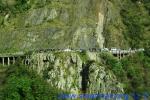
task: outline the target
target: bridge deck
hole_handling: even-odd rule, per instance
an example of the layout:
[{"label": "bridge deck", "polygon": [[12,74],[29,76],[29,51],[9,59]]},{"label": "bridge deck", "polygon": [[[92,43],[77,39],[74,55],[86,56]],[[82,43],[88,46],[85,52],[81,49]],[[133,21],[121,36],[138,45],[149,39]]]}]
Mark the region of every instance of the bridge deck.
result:
[{"label": "bridge deck", "polygon": [[0,54],[0,57],[14,57],[23,56],[25,54],[22,52],[19,52],[15,53],[8,53]]},{"label": "bridge deck", "polygon": [[[43,50],[36,50],[32,52],[40,52],[38,53],[43,52],[81,52],[85,51],[96,52],[108,52],[112,53],[115,57],[118,57],[120,59],[126,55],[129,55],[136,52],[139,52],[139,50],[119,50],[121,49],[117,50],[109,50],[93,49],[86,50],[82,49],[73,49],[75,50],[71,49],[45,49]],[[7,65],[13,64],[15,63],[17,58],[20,57],[24,58],[23,59],[24,64],[29,64],[30,59],[29,55],[25,55],[25,53],[21,52],[18,52],[14,53],[0,54],[0,64],[4,65],[2,66]]]}]

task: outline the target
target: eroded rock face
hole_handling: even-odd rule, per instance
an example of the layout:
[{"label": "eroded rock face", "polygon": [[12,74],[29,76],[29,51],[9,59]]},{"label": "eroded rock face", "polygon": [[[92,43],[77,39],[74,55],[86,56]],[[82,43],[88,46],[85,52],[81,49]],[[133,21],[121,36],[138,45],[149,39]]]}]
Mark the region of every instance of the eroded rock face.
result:
[{"label": "eroded rock face", "polygon": [[56,9],[52,9],[45,7],[41,8],[32,10],[28,13],[28,16],[26,20],[25,21],[25,26],[30,25],[39,25],[43,23],[45,22],[43,21],[49,21],[55,19],[57,17],[57,13]]},{"label": "eroded rock face", "polygon": [[[44,1],[40,1],[40,0],[36,2],[29,2],[27,3],[31,5],[31,8],[26,11],[19,14],[14,18],[10,15],[9,14],[10,17],[5,20],[5,24],[3,29],[0,30],[0,34],[4,34],[2,36],[6,38],[0,38],[2,42],[3,41],[7,41],[7,47],[3,46],[3,42],[1,43],[0,48],[5,49],[11,50],[12,49],[17,48],[16,50],[20,51],[21,50],[27,50],[45,48],[65,48],[69,47],[74,48],[92,48],[96,47],[103,48],[105,39],[102,33],[104,28],[105,22],[106,8],[107,8],[105,0],[61,0]],[[33,41],[31,36],[36,37]],[[6,39],[9,38],[9,40]]]},{"label": "eroded rock face", "polygon": [[50,52],[48,53],[33,53],[31,56],[31,62],[32,60],[31,68],[35,69],[41,76],[48,81],[51,85],[66,91],[77,94],[82,93],[123,93],[123,87],[121,83],[117,81],[117,80],[114,74],[109,70],[107,68],[101,61],[98,53],[93,53],[94,57],[90,57],[90,54],[93,54],[87,52],[83,58],[83,54],[75,52],[61,53],[63,52]]},{"label": "eroded rock face", "polygon": [[122,84],[118,82],[117,81],[117,80],[114,74],[110,71],[106,71],[106,68],[96,63],[92,63],[89,67],[89,71],[90,75],[89,73],[88,89],[87,92],[93,94],[91,93],[95,93],[96,90],[98,94],[99,93],[113,93],[111,94],[116,93],[123,93],[124,89],[123,91]]},{"label": "eroded rock face", "polygon": [[6,6],[13,6],[18,2],[15,0],[1,0],[1,3],[5,5]]},{"label": "eroded rock face", "polygon": [[64,55],[64,53],[54,54],[56,53],[41,53],[37,54],[33,54],[32,58],[33,60],[33,68],[38,71],[38,73],[42,75],[51,85],[62,89],[66,91],[69,91],[73,93],[77,93],[79,92],[81,88],[81,83],[80,85],[81,80],[81,76],[80,73],[82,69],[82,61],[79,56],[75,53],[68,54]]}]

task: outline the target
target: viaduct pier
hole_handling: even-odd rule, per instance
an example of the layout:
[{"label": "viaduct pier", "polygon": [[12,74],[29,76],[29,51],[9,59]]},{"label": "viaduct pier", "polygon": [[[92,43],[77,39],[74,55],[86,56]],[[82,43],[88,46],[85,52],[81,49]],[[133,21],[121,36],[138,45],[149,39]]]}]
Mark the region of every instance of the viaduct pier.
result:
[{"label": "viaduct pier", "polygon": [[18,53],[13,53],[9,54],[11,53],[5,54],[0,54],[0,64],[3,66],[7,66],[15,64],[18,59],[23,59],[22,62],[22,63],[26,65],[29,64],[29,56],[26,55],[22,52],[16,52]]}]

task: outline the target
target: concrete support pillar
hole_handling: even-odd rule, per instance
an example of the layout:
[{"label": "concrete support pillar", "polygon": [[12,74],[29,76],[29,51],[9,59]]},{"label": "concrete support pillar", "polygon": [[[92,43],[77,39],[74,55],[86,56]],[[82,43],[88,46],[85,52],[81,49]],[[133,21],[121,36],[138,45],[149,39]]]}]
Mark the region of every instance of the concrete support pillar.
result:
[{"label": "concrete support pillar", "polygon": [[119,52],[119,60],[120,58],[120,50]]},{"label": "concrete support pillar", "polygon": [[23,55],[22,60],[23,61],[21,61],[24,66],[25,63],[25,59]]},{"label": "concrete support pillar", "polygon": [[5,65],[4,60],[4,56],[2,59],[2,65],[4,66]]},{"label": "concrete support pillar", "polygon": [[29,59],[29,57],[28,56],[24,57],[26,58],[25,61],[25,65],[29,65],[30,64]]},{"label": "concrete support pillar", "polygon": [[23,58],[22,63],[24,65],[25,60]]},{"label": "concrete support pillar", "polygon": [[122,56],[121,52],[119,52],[120,56],[120,60],[122,57]]},{"label": "concrete support pillar", "polygon": [[24,65],[26,65],[26,57],[24,60]]},{"label": "concrete support pillar", "polygon": [[26,56],[24,56],[23,60],[23,64],[26,65]]},{"label": "concrete support pillar", "polygon": [[8,58],[8,67],[10,64],[10,58],[8,56],[7,60]]},{"label": "concrete support pillar", "polygon": [[28,65],[28,56],[26,56],[26,65]]},{"label": "concrete support pillar", "polygon": [[38,57],[37,61],[38,65],[37,68],[39,68],[40,64],[39,59],[40,61],[40,57],[39,56],[41,55],[38,55]]},{"label": "concrete support pillar", "polygon": [[25,59],[24,59],[21,61],[24,66],[25,63]]},{"label": "concrete support pillar", "polygon": [[121,52],[117,51],[117,56],[120,60],[120,53]]},{"label": "concrete support pillar", "polygon": [[129,54],[130,56],[132,51],[130,49]]},{"label": "concrete support pillar", "polygon": [[15,57],[13,57],[13,64],[15,64]]}]

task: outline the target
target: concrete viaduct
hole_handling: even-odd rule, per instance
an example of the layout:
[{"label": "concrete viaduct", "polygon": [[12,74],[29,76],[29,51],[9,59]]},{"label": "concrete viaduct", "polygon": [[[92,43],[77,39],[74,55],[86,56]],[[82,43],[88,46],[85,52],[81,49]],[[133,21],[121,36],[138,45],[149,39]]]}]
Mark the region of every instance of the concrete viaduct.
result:
[{"label": "concrete viaduct", "polygon": [[4,54],[0,54],[0,64],[3,66],[7,66],[15,64],[18,59],[19,61],[19,57],[21,59],[23,59],[22,62],[23,64],[28,65],[29,65],[29,61],[30,57],[26,55],[22,52],[16,52],[18,53]]},{"label": "concrete viaduct", "polygon": [[[85,51],[96,52],[109,52],[113,54],[114,56],[119,58],[120,59],[123,57],[134,53],[139,51],[141,50],[113,50],[97,49],[91,49],[87,50],[81,49],[73,49],[75,50],[69,49],[46,49],[42,50],[38,50],[34,52],[45,52],[49,51],[56,52],[81,52]],[[7,66],[15,64],[18,59],[20,58],[22,59],[22,63],[26,65],[29,65],[30,63],[30,55],[27,55],[22,52],[18,52],[16,53],[4,54],[0,54],[0,65],[5,66]]]}]

